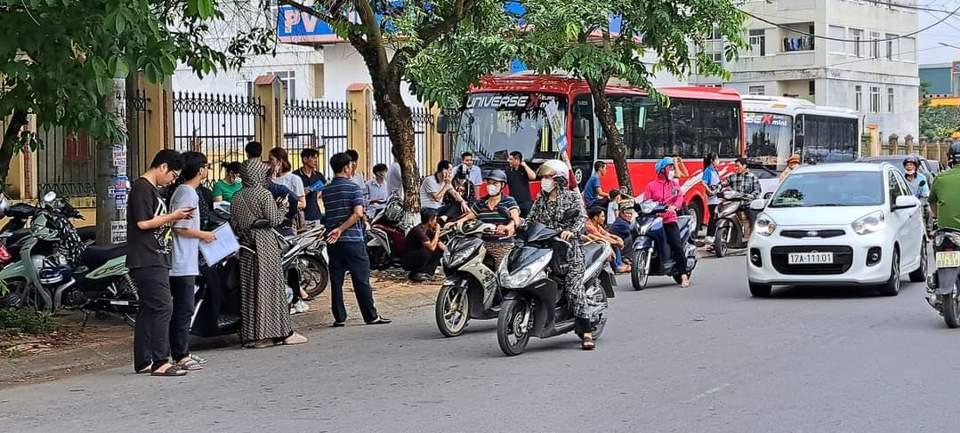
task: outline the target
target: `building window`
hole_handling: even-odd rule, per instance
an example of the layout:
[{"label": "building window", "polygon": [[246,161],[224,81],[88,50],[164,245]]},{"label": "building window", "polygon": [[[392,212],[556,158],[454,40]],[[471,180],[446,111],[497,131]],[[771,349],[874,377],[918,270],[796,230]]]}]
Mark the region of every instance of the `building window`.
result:
[{"label": "building window", "polygon": [[724,60],[724,41],[718,27],[715,27],[704,44],[704,52],[710,56],[715,63],[722,64]]},{"label": "building window", "polygon": [[888,88],[887,91],[887,111],[892,114],[895,110],[895,96],[894,88]]},{"label": "building window", "polygon": [[852,42],[852,50],[851,55],[858,57],[863,57],[863,51],[862,43],[864,31],[860,29],[856,29],[850,28],[850,38],[855,42]]},{"label": "building window", "polygon": [[838,54],[847,55],[846,44],[842,39],[846,39],[846,29],[841,26],[829,26],[829,36],[832,38],[841,40],[833,40],[829,41],[829,49],[830,53]]},{"label": "building window", "polygon": [[881,104],[880,99],[880,87],[870,87],[870,113],[876,113],[880,112],[880,108]]},{"label": "building window", "polygon": [[875,59],[880,59],[880,41],[881,37],[879,32],[871,32],[870,37],[871,57]]},{"label": "building window", "polygon": [[885,57],[889,60],[895,60],[896,54],[896,49],[898,41],[896,34],[887,33],[885,38],[888,39],[885,43],[886,48],[885,51]]},{"label": "building window", "polygon": [[811,80],[808,83],[808,94],[811,96],[815,96],[815,90],[816,88],[815,81]]},{"label": "building window", "polygon": [[296,78],[295,71],[279,71],[270,73],[278,77],[282,81],[283,85],[287,92],[287,100],[296,100]]},{"label": "building window", "polygon": [[765,86],[760,85],[762,86],[749,86],[748,91],[749,95],[758,96],[766,95],[765,94]]},{"label": "building window", "polygon": [[900,38],[901,43],[900,46],[901,47],[900,54],[898,57],[899,60],[907,62],[914,62],[916,57],[916,38]]},{"label": "building window", "polygon": [[236,83],[237,88],[239,89],[244,96],[248,98],[252,98],[254,94],[254,82],[251,80],[241,80]]},{"label": "building window", "polygon": [[858,85],[855,88],[855,94],[854,98],[855,98],[854,106],[855,110],[859,112],[863,110],[862,103],[862,99],[863,95],[862,86]]},{"label": "building window", "polygon": [[750,52],[749,56],[754,57],[761,56],[759,57],[765,56],[765,30],[761,29],[757,30],[750,30],[749,33],[748,39],[750,46]]}]

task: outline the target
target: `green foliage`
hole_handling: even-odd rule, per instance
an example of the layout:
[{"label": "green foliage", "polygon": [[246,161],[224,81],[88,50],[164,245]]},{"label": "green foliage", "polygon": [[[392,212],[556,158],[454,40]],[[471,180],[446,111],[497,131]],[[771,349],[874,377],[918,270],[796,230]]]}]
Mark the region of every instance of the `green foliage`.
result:
[{"label": "green foliage", "polygon": [[931,84],[925,81],[921,83],[921,101],[919,109],[919,129],[920,135],[932,140],[947,138],[953,134],[960,131],[960,107],[952,106],[945,106],[935,107],[931,106],[930,90]]},{"label": "green foliage", "polygon": [[59,325],[50,313],[28,309],[0,308],[0,330],[13,333],[38,334],[44,334],[52,332],[58,329]]},{"label": "green foliage", "polygon": [[124,77],[131,71],[142,71],[148,80],[156,82],[173,73],[179,63],[186,64],[202,77],[219,69],[238,65],[246,54],[267,52],[272,46],[269,29],[252,28],[241,32],[223,48],[211,47],[212,25],[225,17],[221,9],[226,0],[0,0],[0,93],[0,113],[10,113],[17,110],[35,113],[39,126],[61,125],[69,129],[85,129],[98,139],[118,139],[123,132],[117,128],[112,115],[100,111],[101,101],[110,91],[112,78]]}]

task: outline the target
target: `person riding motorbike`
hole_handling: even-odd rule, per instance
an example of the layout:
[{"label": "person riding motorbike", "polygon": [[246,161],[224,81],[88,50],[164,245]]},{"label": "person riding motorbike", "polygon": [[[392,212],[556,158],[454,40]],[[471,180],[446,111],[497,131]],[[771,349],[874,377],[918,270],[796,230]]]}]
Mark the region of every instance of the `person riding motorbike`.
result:
[{"label": "person riding motorbike", "polygon": [[908,156],[902,162],[905,172],[905,178],[911,191],[914,195],[922,200],[926,199],[930,194],[929,182],[924,175],[918,171],[920,160],[915,156]]},{"label": "person riding motorbike", "polygon": [[[506,194],[503,190],[507,182],[507,177],[505,172],[501,170],[491,170],[484,177],[487,198],[473,202],[468,213],[458,221],[447,223],[447,227],[457,223],[477,219],[485,223],[497,225],[497,234],[504,238],[512,236],[520,223],[520,208],[515,199]],[[500,261],[509,251],[512,244],[499,239],[485,239],[485,246],[491,269],[497,269]]]},{"label": "person riding motorbike", "polygon": [[749,172],[746,159],[741,157],[736,160],[735,165],[736,170],[734,174],[730,175],[726,181],[725,186],[745,196],[744,203],[737,215],[741,221],[747,221],[743,225],[745,242],[750,239],[755,219],[755,212],[749,208],[749,203],[754,199],[761,195],[762,191],[759,179],[753,174]]},{"label": "person riding motorbike", "polygon": [[647,185],[644,196],[648,200],[653,200],[668,207],[662,215],[664,227],[674,263],[674,275],[680,275],[681,287],[685,288],[689,287],[689,273],[686,267],[686,259],[684,251],[684,246],[681,239],[677,211],[683,207],[684,196],[679,184],[675,177],[674,171],[675,167],[672,157],[663,157],[655,166],[657,179]]},{"label": "person riding motorbike", "polygon": [[960,141],[955,141],[948,150],[948,154],[950,169],[939,174],[933,184],[929,198],[931,209],[936,216],[939,227],[944,228],[960,229]]},{"label": "person riding motorbike", "polygon": [[[570,310],[575,317],[577,331],[583,335],[581,349],[586,350],[595,349],[593,331],[607,307],[606,302],[598,302],[588,296],[582,280],[585,267],[583,250],[578,238],[584,233],[586,214],[580,194],[570,183],[570,168],[564,161],[550,160],[543,163],[538,170],[538,175],[541,180],[541,192],[532,206],[527,222],[544,225],[560,232],[560,239],[569,243],[569,248],[556,254],[558,274],[562,277],[564,291]],[[564,215],[576,214],[572,221]]]}]

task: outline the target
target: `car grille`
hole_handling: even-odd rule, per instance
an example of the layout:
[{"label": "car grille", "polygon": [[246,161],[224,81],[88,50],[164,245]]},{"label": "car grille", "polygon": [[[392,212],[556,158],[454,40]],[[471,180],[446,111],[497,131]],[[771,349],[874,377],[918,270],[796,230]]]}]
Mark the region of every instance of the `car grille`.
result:
[{"label": "car grille", "polygon": [[[780,246],[771,248],[771,259],[773,266],[779,273],[787,275],[832,275],[843,274],[851,267],[853,259],[853,251],[851,247],[847,246]],[[801,253],[804,252],[833,252],[834,264],[800,265],[788,265],[788,253]]]},{"label": "car grille", "polygon": [[843,236],[846,232],[841,229],[832,229],[828,230],[784,230],[779,233],[783,237],[799,239],[806,238],[831,238]]}]

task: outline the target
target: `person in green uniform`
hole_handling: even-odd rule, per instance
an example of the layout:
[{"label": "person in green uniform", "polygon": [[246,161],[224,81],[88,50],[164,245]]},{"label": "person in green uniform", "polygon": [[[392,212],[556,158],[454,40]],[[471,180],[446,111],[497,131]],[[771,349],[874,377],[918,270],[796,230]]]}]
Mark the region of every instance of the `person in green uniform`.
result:
[{"label": "person in green uniform", "polygon": [[234,194],[240,190],[243,186],[240,177],[241,164],[238,162],[230,162],[223,165],[226,174],[225,178],[217,181],[214,186],[212,193],[214,198],[214,202],[218,202],[222,201],[231,202]]},{"label": "person in green uniform", "polygon": [[929,197],[929,201],[932,211],[936,214],[939,228],[960,229],[960,142],[954,142],[948,152],[949,162],[951,169],[938,175],[935,179]]}]

